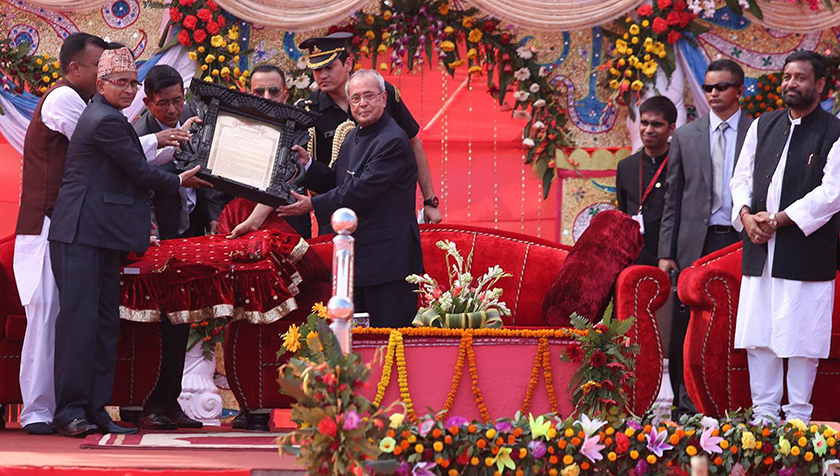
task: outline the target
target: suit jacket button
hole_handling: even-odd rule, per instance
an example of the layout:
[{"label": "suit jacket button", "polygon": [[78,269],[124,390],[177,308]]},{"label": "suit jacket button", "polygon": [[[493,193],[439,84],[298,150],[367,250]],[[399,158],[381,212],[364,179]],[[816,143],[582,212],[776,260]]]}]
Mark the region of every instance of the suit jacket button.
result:
[{"label": "suit jacket button", "polygon": [[708,224],[709,220],[708,219],[704,219],[704,224]]}]

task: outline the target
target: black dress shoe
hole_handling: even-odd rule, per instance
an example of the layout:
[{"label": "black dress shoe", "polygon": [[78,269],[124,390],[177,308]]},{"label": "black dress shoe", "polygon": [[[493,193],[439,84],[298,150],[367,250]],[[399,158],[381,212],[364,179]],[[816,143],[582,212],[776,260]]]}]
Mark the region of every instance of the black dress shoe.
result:
[{"label": "black dress shoe", "polygon": [[177,410],[166,413],[166,417],[170,420],[179,428],[195,429],[199,429],[203,428],[203,423],[191,418],[184,413],[179,407]]},{"label": "black dress shoe", "polygon": [[127,435],[136,434],[140,431],[138,428],[128,427],[122,426],[113,421],[109,421],[108,423],[104,424],[98,425],[98,432],[105,434],[120,434]]},{"label": "black dress shoe", "polygon": [[80,418],[73,420],[65,425],[59,426],[56,429],[58,434],[63,436],[80,438],[96,431],[98,426],[89,423],[86,419]]},{"label": "black dress shoe", "polygon": [[31,435],[50,435],[54,433],[52,427],[46,423],[42,422],[38,422],[36,423],[32,423],[24,426],[24,430]]},{"label": "black dress shoe", "polygon": [[150,413],[140,417],[139,424],[140,428],[148,430],[161,431],[169,431],[177,429],[177,425],[164,414],[162,413]]},{"label": "black dress shoe", "polygon": [[245,429],[247,426],[247,418],[248,410],[243,408],[232,421],[232,429]]}]

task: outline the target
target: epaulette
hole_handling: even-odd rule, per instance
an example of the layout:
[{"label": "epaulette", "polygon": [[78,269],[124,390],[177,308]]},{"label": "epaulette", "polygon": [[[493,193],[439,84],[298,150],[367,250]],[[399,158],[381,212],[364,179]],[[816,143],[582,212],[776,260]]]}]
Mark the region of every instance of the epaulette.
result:
[{"label": "epaulette", "polygon": [[400,92],[398,88],[394,87],[394,94],[395,102],[399,103],[400,101]]}]

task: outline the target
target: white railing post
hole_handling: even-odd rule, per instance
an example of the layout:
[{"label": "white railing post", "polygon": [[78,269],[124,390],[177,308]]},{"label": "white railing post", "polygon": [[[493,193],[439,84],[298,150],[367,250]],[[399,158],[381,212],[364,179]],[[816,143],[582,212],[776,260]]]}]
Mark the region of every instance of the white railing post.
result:
[{"label": "white railing post", "polygon": [[353,297],[354,275],[354,239],[351,235],[357,228],[357,216],[350,208],[342,208],[335,211],[331,218],[331,225],[336,234],[333,239],[332,286],[332,296],[328,303],[328,313],[332,321],[330,327],[338,339],[342,352],[346,354],[351,351],[352,343],[352,326],[351,321],[354,310]]}]

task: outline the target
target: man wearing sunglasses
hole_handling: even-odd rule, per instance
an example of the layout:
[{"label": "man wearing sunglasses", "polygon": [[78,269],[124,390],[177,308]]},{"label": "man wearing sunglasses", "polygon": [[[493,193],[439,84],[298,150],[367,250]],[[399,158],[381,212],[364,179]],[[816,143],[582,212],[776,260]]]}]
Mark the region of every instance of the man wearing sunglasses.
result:
[{"label": "man wearing sunglasses", "polygon": [[[659,267],[666,272],[675,274],[689,266],[700,257],[739,241],[739,235],[731,225],[732,200],[729,185],[746,133],[752,121],[739,107],[739,99],[743,93],[744,73],[741,67],[733,61],[725,59],[712,62],[708,66],[703,87],[711,111],[708,116],[700,118],[677,129],[673,135],[670,149],[665,201],[659,241]],[[683,377],[683,346],[690,315],[687,308],[675,299],[669,353],[669,372],[675,397],[675,416],[696,411],[686,392]]]},{"label": "man wearing sunglasses", "polygon": [[781,90],[786,108],[761,115],[750,128],[732,180],[733,207],[731,220],[734,226],[743,230],[742,277],[734,346],[747,351],[752,401],[757,419],[778,421],[785,380],[783,359],[787,360],[787,405],[781,408],[786,419],[810,420],[813,407],[810,401],[820,359],[828,358],[830,350],[840,225],[840,120],[820,107],[820,96],[826,84],[826,67],[821,56],[811,51],[798,51],[787,57],[783,68]]}]

